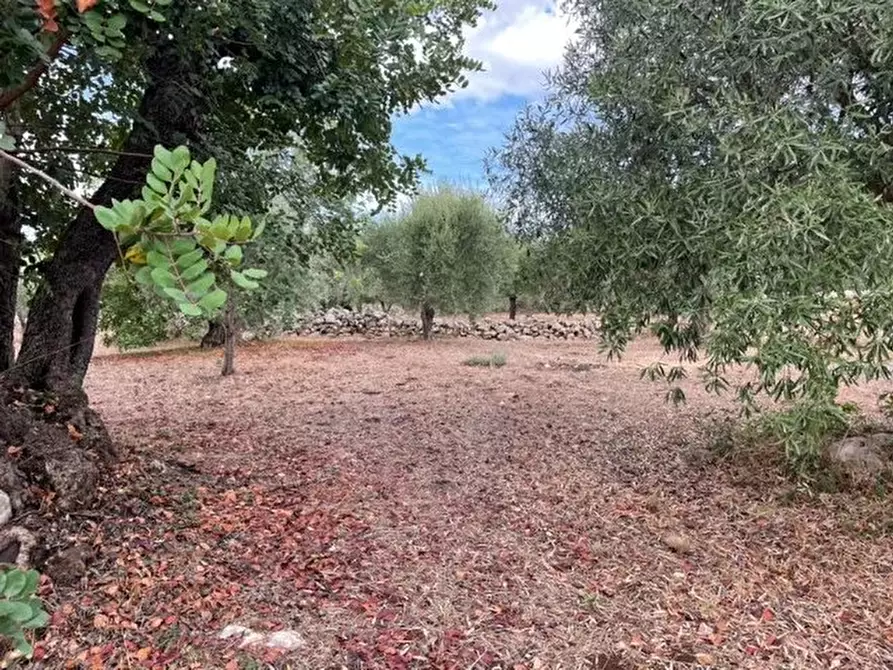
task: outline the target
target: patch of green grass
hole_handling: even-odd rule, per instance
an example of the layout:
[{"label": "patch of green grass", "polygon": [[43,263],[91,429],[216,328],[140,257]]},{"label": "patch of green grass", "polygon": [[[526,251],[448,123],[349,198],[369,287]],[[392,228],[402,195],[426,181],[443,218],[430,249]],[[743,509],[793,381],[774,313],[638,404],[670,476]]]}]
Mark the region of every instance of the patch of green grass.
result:
[{"label": "patch of green grass", "polygon": [[501,353],[495,353],[488,355],[479,355],[473,356],[463,361],[463,365],[474,367],[503,367],[507,361],[505,354]]}]

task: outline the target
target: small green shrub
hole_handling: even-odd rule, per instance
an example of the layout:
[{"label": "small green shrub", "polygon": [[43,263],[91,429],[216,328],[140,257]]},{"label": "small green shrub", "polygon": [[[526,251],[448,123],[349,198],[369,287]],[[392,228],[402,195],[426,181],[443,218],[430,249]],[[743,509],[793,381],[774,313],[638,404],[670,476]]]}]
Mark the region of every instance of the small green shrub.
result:
[{"label": "small green shrub", "polygon": [[40,577],[39,573],[33,570],[25,571],[15,568],[8,568],[0,571],[0,636],[10,641],[17,652],[29,658],[34,650],[24,635],[24,630],[43,628],[49,621],[49,617],[45,610],[41,601],[36,595]]},{"label": "small green shrub", "polygon": [[473,356],[463,361],[464,365],[472,367],[502,367],[506,364],[507,360],[505,355],[501,353],[495,353],[488,355],[479,355]]}]

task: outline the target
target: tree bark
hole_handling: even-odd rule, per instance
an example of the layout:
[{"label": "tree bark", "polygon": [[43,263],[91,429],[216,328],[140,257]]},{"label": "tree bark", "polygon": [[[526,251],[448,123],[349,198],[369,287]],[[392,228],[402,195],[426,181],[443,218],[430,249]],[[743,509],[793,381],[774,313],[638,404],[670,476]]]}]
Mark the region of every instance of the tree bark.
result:
[{"label": "tree bark", "polygon": [[[83,208],[63,233],[56,252],[44,272],[41,284],[32,303],[15,374],[18,380],[31,388],[51,390],[80,387],[92,356],[97,323],[101,286],[108,269],[120,253],[113,235],[98,224],[91,210]],[[111,201],[137,197],[150,165],[154,144],[173,146],[196,140],[203,107],[196,88],[191,87],[199,75],[173,46],[164,46],[146,63],[150,80],[140,104],[138,119],[107,179],[90,199],[94,204],[108,206]]]},{"label": "tree bark", "polygon": [[509,319],[513,321],[516,320],[517,314],[517,295],[509,295]]},{"label": "tree bark", "polygon": [[224,345],[226,337],[226,332],[224,323],[220,320],[208,321],[208,329],[206,333],[202,338],[200,345],[201,348],[216,348]]},{"label": "tree bark", "polygon": [[0,373],[7,371],[13,366],[15,359],[14,336],[17,298],[20,267],[21,243],[21,222],[15,200],[15,191],[13,166],[5,161],[0,161]]},{"label": "tree bark", "polygon": [[228,295],[223,322],[225,332],[224,351],[224,360],[222,372],[222,376],[229,376],[235,373],[234,361],[237,337],[237,331],[235,299],[232,287],[231,287]]},{"label": "tree bark", "polygon": [[427,303],[422,305],[421,312],[421,318],[423,338],[425,340],[430,340],[432,332],[435,313],[434,307]]}]

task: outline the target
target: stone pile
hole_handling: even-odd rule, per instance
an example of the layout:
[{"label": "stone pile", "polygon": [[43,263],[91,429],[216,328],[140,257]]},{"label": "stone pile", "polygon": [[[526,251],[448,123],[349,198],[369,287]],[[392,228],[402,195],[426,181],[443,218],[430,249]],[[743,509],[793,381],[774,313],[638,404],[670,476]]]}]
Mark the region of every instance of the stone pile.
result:
[{"label": "stone pile", "polygon": [[[506,320],[481,319],[473,323],[451,318],[435,319],[433,330],[434,336],[469,337],[496,340],[529,339],[535,338],[548,339],[590,339],[596,335],[596,323],[591,319],[555,319],[524,316],[514,321]],[[306,317],[296,330],[299,335],[320,336],[421,337],[420,318],[409,315],[389,314],[383,311],[366,310],[354,311],[343,309],[330,309],[323,313]]]}]

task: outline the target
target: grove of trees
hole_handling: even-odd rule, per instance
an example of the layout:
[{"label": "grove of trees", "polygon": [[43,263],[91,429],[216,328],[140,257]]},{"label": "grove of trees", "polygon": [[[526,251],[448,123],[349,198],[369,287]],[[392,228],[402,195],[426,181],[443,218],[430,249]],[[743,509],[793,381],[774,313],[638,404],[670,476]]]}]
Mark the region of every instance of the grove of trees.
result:
[{"label": "grove of trees", "polygon": [[[138,196],[151,165],[154,145],[186,145],[197,158],[214,157],[222,168],[214,203],[217,208],[251,214],[265,212],[282,183],[251,178],[259,153],[278,152],[285,163],[296,150],[312,169],[314,188],[330,197],[365,192],[386,203],[398,189],[413,185],[422,159],[397,156],[389,140],[392,115],[463,83],[462,72],[477,65],[462,55],[461,27],[474,22],[482,6],[474,1],[441,3],[415,8],[372,2],[305,2],[144,3],[105,0],[85,3],[5,3],[1,42],[5,55],[0,110],[4,116],[4,146],[52,171],[67,185],[87,191],[94,206]],[[64,201],[53,187],[3,162],[3,269],[0,357],[3,370],[12,368],[12,328],[19,269],[30,258],[34,262],[24,270],[37,286],[14,376],[28,387],[46,389],[80,386],[92,352],[102,281],[120,253],[113,236],[97,222],[90,208]],[[32,239],[24,243],[22,230],[33,230]]]}]

